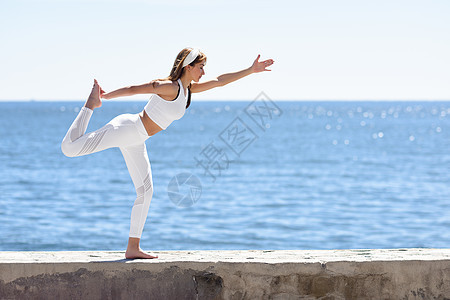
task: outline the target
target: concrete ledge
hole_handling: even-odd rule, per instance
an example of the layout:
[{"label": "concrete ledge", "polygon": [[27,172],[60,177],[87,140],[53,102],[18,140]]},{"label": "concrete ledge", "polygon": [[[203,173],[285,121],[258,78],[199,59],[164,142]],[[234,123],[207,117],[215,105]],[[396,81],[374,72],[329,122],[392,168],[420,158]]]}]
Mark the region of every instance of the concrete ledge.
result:
[{"label": "concrete ledge", "polygon": [[450,299],[450,249],[381,249],[377,250],[331,250],[321,251],[280,250],[270,251],[259,250],[247,251],[157,251],[158,259],[150,260],[124,260],[124,252],[107,251],[103,252],[0,252],[0,299],[273,299]]}]

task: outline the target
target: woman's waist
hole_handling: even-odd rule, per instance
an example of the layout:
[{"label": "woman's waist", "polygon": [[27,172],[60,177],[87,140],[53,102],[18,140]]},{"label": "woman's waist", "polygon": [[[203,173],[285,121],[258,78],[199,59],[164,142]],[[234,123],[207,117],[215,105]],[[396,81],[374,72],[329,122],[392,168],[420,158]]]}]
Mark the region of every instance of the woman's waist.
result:
[{"label": "woman's waist", "polygon": [[149,136],[151,136],[163,130],[163,128],[162,128],[149,117],[145,110],[143,110],[139,115],[146,131]]}]

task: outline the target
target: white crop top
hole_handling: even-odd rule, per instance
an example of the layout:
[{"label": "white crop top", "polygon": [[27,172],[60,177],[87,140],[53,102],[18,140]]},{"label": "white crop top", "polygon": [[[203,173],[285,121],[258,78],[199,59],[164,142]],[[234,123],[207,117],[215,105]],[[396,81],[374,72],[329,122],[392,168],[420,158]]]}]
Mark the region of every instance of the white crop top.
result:
[{"label": "white crop top", "polygon": [[150,98],[144,109],[147,114],[150,118],[153,121],[160,127],[165,130],[174,120],[178,120],[184,115],[186,108],[187,102],[187,98],[184,93],[184,89],[180,79],[178,79],[179,88],[177,96],[174,100],[170,101],[166,100],[162,98],[157,94],[153,94]]}]

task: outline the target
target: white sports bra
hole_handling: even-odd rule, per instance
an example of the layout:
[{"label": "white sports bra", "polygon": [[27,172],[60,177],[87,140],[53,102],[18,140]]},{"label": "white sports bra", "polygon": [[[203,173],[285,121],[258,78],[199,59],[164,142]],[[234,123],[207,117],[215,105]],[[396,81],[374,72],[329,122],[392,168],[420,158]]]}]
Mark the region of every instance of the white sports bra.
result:
[{"label": "white sports bra", "polygon": [[162,98],[157,94],[153,94],[150,98],[144,109],[147,114],[150,118],[153,121],[160,127],[165,130],[173,121],[182,118],[186,110],[187,98],[184,93],[184,89],[180,79],[178,79],[179,88],[178,93],[175,99],[171,101],[166,100]]}]

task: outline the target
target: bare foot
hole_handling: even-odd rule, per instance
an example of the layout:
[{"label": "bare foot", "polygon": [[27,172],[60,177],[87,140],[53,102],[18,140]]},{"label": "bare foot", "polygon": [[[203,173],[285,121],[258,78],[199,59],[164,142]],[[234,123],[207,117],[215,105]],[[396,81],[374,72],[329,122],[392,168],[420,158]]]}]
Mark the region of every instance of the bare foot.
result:
[{"label": "bare foot", "polygon": [[94,79],[94,85],[87,101],[86,100],[85,107],[86,107],[93,110],[94,109],[100,107],[101,107],[102,103],[100,96],[101,90],[100,86],[98,84],[97,80]]},{"label": "bare foot", "polygon": [[149,259],[158,258],[158,256],[153,256],[146,253],[140,249],[136,250],[133,250],[127,249],[125,255],[126,259],[137,259],[135,258]]}]

